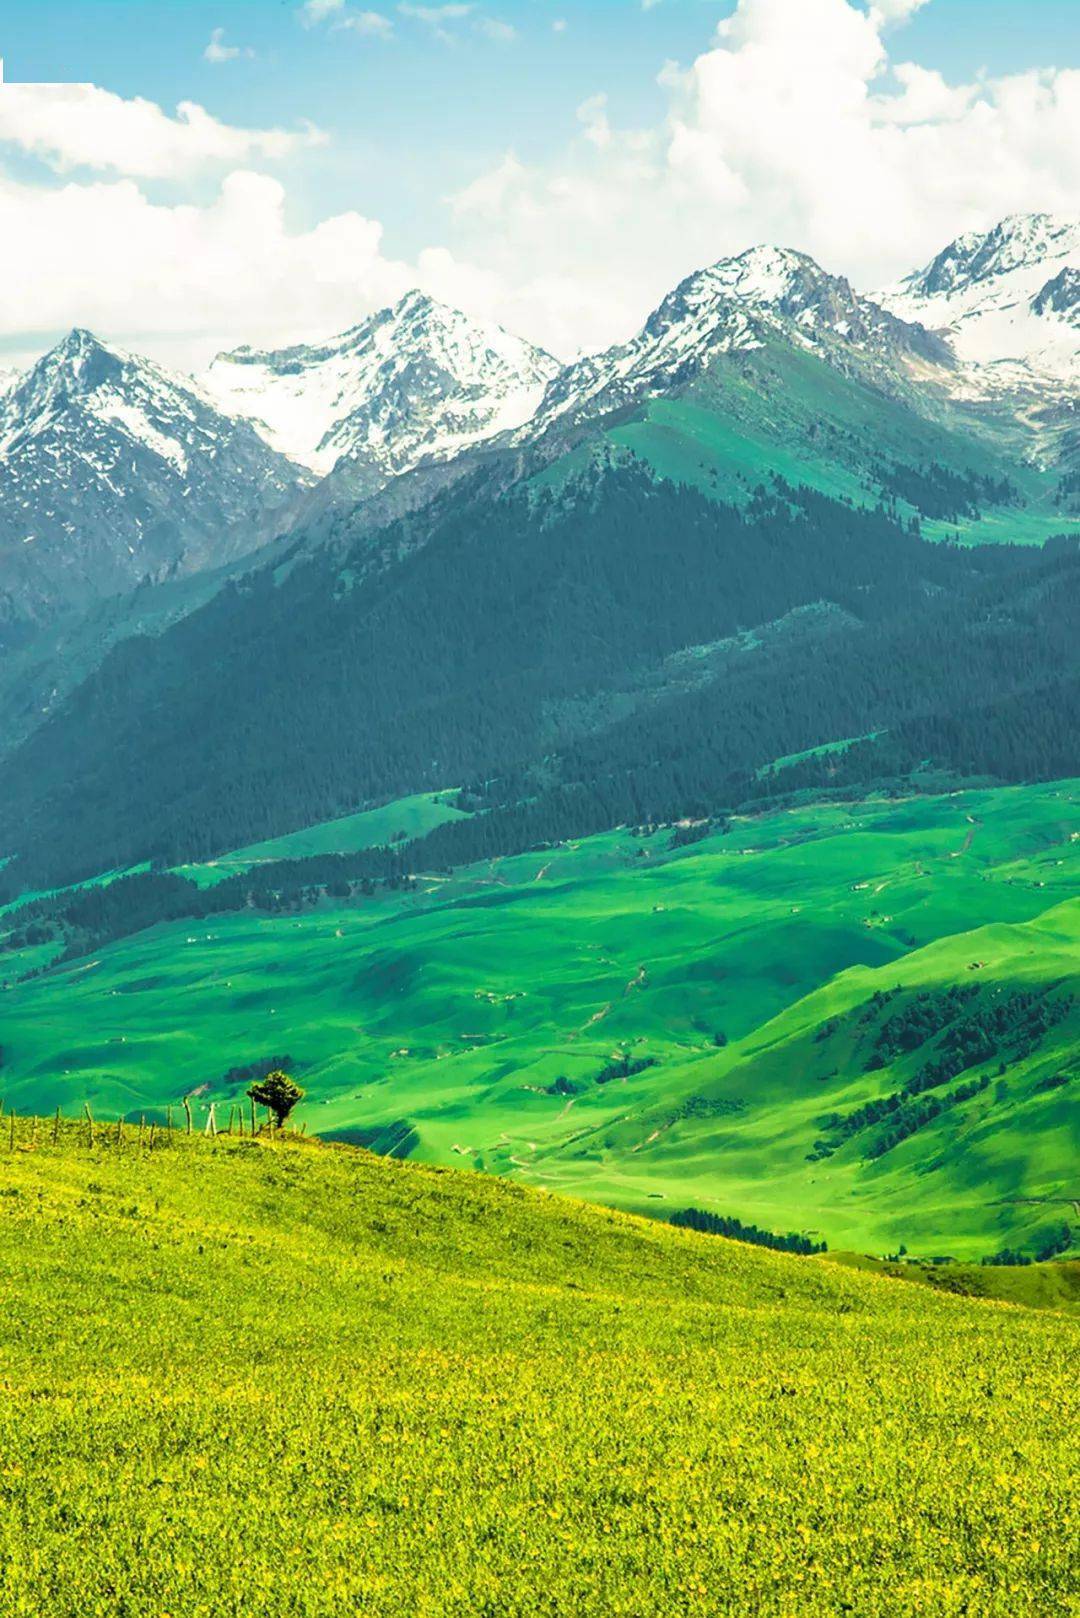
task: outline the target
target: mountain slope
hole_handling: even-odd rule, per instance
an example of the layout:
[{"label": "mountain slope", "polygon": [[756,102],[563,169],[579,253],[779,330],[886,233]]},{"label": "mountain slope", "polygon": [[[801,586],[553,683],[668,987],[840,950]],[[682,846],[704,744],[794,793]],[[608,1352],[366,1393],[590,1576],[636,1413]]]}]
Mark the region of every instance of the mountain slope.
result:
[{"label": "mountain slope", "polygon": [[[35,1150],[8,1154],[0,1210],[0,1342],[6,1386],[0,1416],[7,1496],[18,1527],[7,1550],[4,1585],[10,1612],[123,1611],[136,1616],[253,1609],[270,1618],[402,1615],[649,1614],[829,1618],[842,1611],[916,1618],[947,1589],[981,1618],[1041,1618],[1069,1607],[1075,1543],[1075,1324],[1063,1315],[987,1305],[495,1184],[294,1141],[190,1140],[100,1129],[93,1149],[73,1123],[54,1148],[42,1120]],[[30,1143],[32,1124],[17,1121],[17,1148]]]},{"label": "mountain slope", "polygon": [[1048,436],[1029,399],[992,412],[976,399],[948,341],[916,322],[901,320],[799,252],[757,247],[691,275],[669,295],[630,342],[571,364],[549,385],[539,412],[512,441],[536,446],[554,463],[542,480],[555,483],[599,455],[631,452],[660,473],[726,499],[743,500],[774,475],[871,508],[883,500],[922,523],[932,537],[1040,543],[1066,526],[1054,464],[1061,453],[1062,426]]},{"label": "mountain slope", "polygon": [[195,385],[137,357],[107,347],[86,331],[75,330],[0,397],[0,559],[3,599],[9,619],[45,617],[131,588],[142,580],[187,574],[244,554],[266,538],[308,475],[265,445],[249,425],[223,415]]},{"label": "mountain slope", "polygon": [[535,411],[545,384],[559,368],[551,357],[491,323],[478,322],[415,291],[327,343],[266,352],[244,348],[218,356],[202,380],[224,409],[248,417],[273,447],[323,474],[344,465],[372,487],[428,458],[447,459],[474,442],[520,425]]},{"label": "mountain slope", "polygon": [[[162,853],[171,861],[233,848],[392,796],[493,777],[503,803],[537,796],[528,771],[570,787],[590,818],[606,803],[616,820],[747,795],[745,774],[783,754],[916,719],[947,715],[1074,677],[1075,592],[1080,560],[988,547],[969,553],[920,541],[905,522],[791,490],[760,496],[742,511],[628,469],[608,471],[553,496],[519,492],[498,500],[465,485],[420,516],[251,574],[157,638],[127,642],[2,768],[0,848],[21,859],[4,878],[40,886]],[[1027,722],[1023,772],[1066,774],[1068,760],[1039,750],[1049,732]],[[142,768],[120,801],[113,787],[133,756]],[[977,738],[974,757],[948,754],[953,767],[982,769]],[[556,836],[575,828],[556,807]]]}]

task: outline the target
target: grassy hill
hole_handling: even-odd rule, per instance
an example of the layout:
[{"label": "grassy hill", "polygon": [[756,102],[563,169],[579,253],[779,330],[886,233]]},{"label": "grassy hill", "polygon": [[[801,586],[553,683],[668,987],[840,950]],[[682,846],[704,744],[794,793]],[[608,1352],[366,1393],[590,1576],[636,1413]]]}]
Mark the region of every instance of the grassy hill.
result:
[{"label": "grassy hill", "polygon": [[[8,1104],[23,1112],[92,1106],[104,1116],[149,1114],[193,1091],[197,1111],[215,1101],[223,1120],[247,1082],[228,1071],[271,1056],[286,1058],[308,1092],[303,1118],[316,1131],[662,1215],[688,1205],[860,1250],[979,1259],[1014,1245],[1035,1253],[1076,1218],[1076,1074],[1080,865],[1075,782],[843,805],[814,804],[741,819],[676,849],[671,828],[638,837],[625,830],[421,880],[415,891],[328,902],[281,917],[251,911],[159,926],[20,982],[19,969],[47,964],[48,948],[5,956],[2,1081]],[[962,1035],[976,1058],[923,1091],[925,1072]],[[889,1020],[901,1019],[907,1044],[885,1049]],[[860,1123],[860,1110],[878,1101],[895,1110]],[[887,1127],[909,1131],[879,1153]],[[967,1038],[986,1021],[989,1043]]]},{"label": "grassy hill", "polygon": [[0,1614],[259,1615],[322,1618],[348,1611],[419,1618],[756,1615],[1065,1618],[1075,1593],[1077,1327],[1067,1316],[947,1297],[813,1259],[795,1259],[531,1192],[505,1183],[298,1141],[150,1139],[66,1126],[54,1146],[49,1125],[21,1121],[0,1154],[0,1376]]},{"label": "grassy hill", "polygon": [[907,518],[919,517],[927,537],[941,539],[959,534],[966,542],[1042,544],[1048,536],[1075,530],[1076,522],[1055,503],[1059,472],[1037,466],[1021,426],[968,411],[942,397],[890,395],[867,379],[845,374],[819,356],[774,339],[749,352],[716,355],[706,373],[671,395],[646,401],[596,427],[588,440],[538,475],[537,483],[557,486],[574,474],[601,445],[608,453],[631,453],[660,476],[724,500],[744,500],[755,486],[777,476],[794,486],[806,485],[830,497],[872,507],[886,497],[889,467],[920,468],[931,466],[974,478],[1008,479],[1014,491],[1009,500],[979,499],[977,513],[959,512],[947,520],[900,496],[897,509]]},{"label": "grassy hill", "polygon": [[284,859],[300,859],[328,853],[346,853],[421,837],[442,824],[465,817],[449,800],[454,794],[429,792],[398,799],[384,806],[327,821],[248,846],[219,859],[176,869],[201,883],[211,883],[266,862]]}]

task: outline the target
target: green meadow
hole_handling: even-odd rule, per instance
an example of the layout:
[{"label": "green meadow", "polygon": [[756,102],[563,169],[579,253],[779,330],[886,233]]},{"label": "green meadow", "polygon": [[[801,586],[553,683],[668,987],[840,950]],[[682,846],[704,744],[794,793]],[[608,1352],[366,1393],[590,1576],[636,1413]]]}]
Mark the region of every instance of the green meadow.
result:
[{"label": "green meadow", "polygon": [[[212,1102],[220,1124],[243,1098],[244,1082],[228,1071],[268,1056],[285,1058],[308,1094],[299,1116],[309,1132],[490,1173],[663,1217],[686,1205],[861,1251],[978,1260],[1013,1245],[1035,1253],[1076,1214],[1080,847],[1076,782],[841,804],[815,803],[736,820],[687,847],[673,848],[671,828],[642,837],[625,830],[417,881],[413,892],[388,891],[275,917],[250,910],[201,922],[157,926],[85,958],[47,966],[47,951],[7,956],[1,1034],[5,1103],[19,1112],[90,1109],[101,1118],[158,1116],[188,1093],[201,1125]],[[1036,1038],[1009,1031],[941,1095],[949,1104],[879,1155],[880,1128],[840,1138],[822,1126],[913,1085],[940,1042],[876,1058],[887,1019],[958,984],[971,996],[965,1015],[989,1016],[1027,995],[1053,1015]],[[20,982],[19,965],[48,968]]]},{"label": "green meadow", "polygon": [[202,884],[210,884],[263,863],[284,859],[301,859],[324,854],[347,853],[422,837],[442,824],[465,817],[450,801],[454,794],[428,792],[400,799],[386,805],[330,820],[245,847],[213,861],[177,867],[178,872]]},{"label": "green meadow", "polygon": [[6,1618],[336,1618],[345,1611],[385,1618],[838,1618],[1065,1618],[1076,1610],[1078,1328],[1068,1314],[944,1295],[814,1258],[797,1259],[474,1176],[294,1139],[190,1139],[176,1133],[100,1130],[21,1119],[0,1145],[0,1612]]}]

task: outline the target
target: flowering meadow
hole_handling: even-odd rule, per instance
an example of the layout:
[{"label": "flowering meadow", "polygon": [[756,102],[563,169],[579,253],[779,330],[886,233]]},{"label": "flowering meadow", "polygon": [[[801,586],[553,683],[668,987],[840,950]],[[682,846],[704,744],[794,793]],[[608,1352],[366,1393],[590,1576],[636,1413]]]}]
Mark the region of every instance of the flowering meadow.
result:
[{"label": "flowering meadow", "polygon": [[21,1120],[0,1154],[0,1597],[2,1618],[326,1618],[346,1613],[402,1618],[715,1618],[907,1618],[1062,1618],[1077,1610],[1079,1327],[1067,1313],[954,1297],[811,1257],[792,1257],[471,1175],[303,1141],[118,1134]]}]

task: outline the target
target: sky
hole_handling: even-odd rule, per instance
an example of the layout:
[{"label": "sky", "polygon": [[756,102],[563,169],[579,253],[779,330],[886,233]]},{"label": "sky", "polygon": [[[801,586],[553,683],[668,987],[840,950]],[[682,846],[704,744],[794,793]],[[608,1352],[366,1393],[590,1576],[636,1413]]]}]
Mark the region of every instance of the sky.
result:
[{"label": "sky", "polygon": [[25,364],[76,323],[175,366],[199,368],[220,348],[317,339],[347,327],[417,285],[478,318],[497,321],[563,357],[625,339],[682,275],[762,240],[800,248],[867,291],[916,268],[962,231],[988,228],[1006,213],[1039,210],[1080,214],[1080,3],[1068,0],[389,0],[0,0],[0,233],[0,360]]}]

